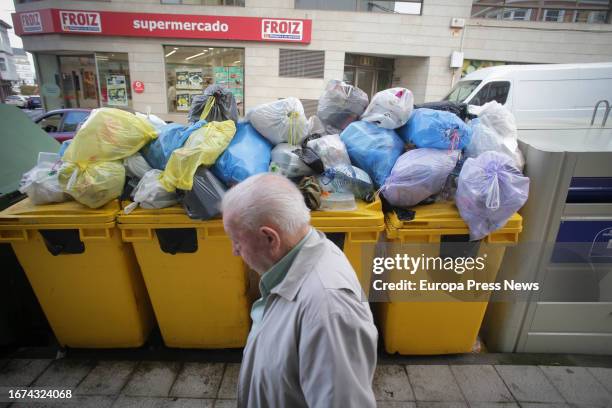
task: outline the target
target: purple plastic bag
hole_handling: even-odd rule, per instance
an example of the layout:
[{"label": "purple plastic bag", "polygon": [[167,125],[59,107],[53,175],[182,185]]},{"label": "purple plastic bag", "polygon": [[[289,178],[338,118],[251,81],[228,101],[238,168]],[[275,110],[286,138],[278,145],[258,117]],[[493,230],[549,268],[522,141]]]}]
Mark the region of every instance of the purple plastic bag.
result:
[{"label": "purple plastic bag", "polygon": [[515,166],[512,158],[504,154],[492,151],[488,151],[481,154],[476,158],[468,158],[465,162],[459,176],[456,197],[456,204],[463,220],[468,224],[470,232],[470,241],[480,240],[505,225],[509,218],[523,206],[528,198],[529,186],[529,178],[524,176]]},{"label": "purple plastic bag", "polygon": [[382,194],[391,205],[399,207],[408,207],[413,206],[433,195],[438,193],[443,187],[448,176],[454,168],[459,156],[459,151],[450,151],[437,149],[423,148],[409,151],[400,156],[381,189]]}]

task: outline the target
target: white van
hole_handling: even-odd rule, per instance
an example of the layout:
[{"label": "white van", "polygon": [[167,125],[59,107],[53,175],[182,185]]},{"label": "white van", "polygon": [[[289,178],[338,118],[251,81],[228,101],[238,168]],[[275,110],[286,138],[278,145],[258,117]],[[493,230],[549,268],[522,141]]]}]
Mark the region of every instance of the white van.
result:
[{"label": "white van", "polygon": [[[467,103],[480,106],[487,102],[495,100],[509,108],[515,114],[518,129],[535,129],[565,127],[589,127],[595,106],[599,100],[607,100],[612,106],[612,62],[607,63],[514,65],[493,66],[475,71],[462,78],[444,100]],[[605,112],[605,104],[601,103],[594,126],[600,126]],[[612,118],[608,118],[606,127],[612,127]]]}]

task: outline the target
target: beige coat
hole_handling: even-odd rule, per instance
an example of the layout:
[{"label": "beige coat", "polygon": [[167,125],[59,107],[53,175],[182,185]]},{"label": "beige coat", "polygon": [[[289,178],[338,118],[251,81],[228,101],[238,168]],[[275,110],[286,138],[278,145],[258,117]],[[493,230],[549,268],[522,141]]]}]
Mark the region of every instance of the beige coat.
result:
[{"label": "beige coat", "polygon": [[365,408],[377,406],[371,386],[377,358],[377,332],[368,303],[362,301],[362,291],[354,271],[343,253],[320,232],[316,231],[307,240],[295,259],[284,280],[272,290],[265,306],[264,317],[257,330],[250,334],[244,352],[238,387],[238,406],[254,408],[273,407],[283,408],[316,407],[354,407]]}]

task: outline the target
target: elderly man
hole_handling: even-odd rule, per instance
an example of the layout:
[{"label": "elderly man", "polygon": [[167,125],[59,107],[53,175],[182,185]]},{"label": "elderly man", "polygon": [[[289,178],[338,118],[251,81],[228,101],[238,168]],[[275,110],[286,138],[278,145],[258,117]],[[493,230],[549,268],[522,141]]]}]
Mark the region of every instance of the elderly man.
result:
[{"label": "elderly man", "polygon": [[298,189],[286,178],[271,174],[264,174],[250,177],[227,192],[222,203],[224,227],[232,241],[234,253],[241,256],[250,267],[261,275],[260,288],[262,297],[254,303],[251,312],[253,323],[244,351],[238,386],[238,407],[355,407],[364,408],[376,406],[371,384],[376,363],[377,333],[368,303],[361,300],[362,291],[354,271],[343,253],[321,233],[310,227],[310,214]]}]

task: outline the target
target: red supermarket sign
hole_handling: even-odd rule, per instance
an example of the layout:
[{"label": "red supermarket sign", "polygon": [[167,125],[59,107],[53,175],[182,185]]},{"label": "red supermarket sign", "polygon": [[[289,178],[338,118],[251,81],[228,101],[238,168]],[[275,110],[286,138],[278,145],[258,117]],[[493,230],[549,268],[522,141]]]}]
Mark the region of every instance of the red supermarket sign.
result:
[{"label": "red supermarket sign", "polygon": [[279,42],[310,43],[312,22],[305,19],[287,19],[252,17],[136,13],[72,10],[45,9],[32,12],[13,13],[12,17],[16,33],[21,36],[56,33],[71,34],[113,36],[148,37],[206,39],[250,41],[274,41]]}]

